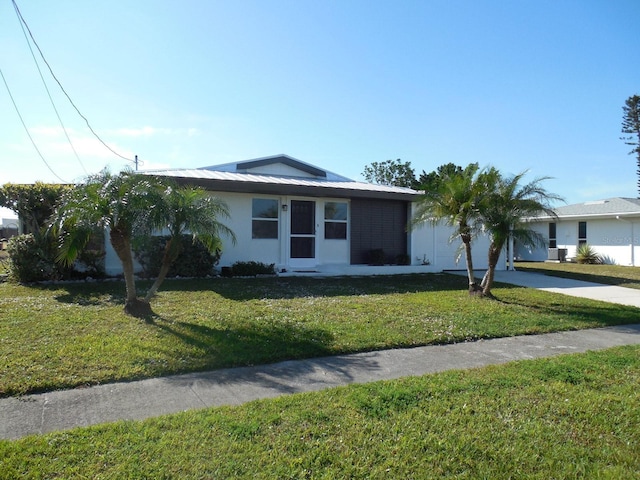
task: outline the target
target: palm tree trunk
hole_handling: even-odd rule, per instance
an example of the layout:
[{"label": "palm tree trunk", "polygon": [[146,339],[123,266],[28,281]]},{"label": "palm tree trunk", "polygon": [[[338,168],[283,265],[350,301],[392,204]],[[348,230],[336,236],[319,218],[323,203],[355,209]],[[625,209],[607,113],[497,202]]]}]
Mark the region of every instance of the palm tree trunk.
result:
[{"label": "palm tree trunk", "polygon": [[477,284],[474,275],[472,254],[471,247],[471,236],[466,234],[462,234],[461,237],[464,247],[466,264],[468,277],[469,287],[469,294],[473,295],[477,293],[481,290]]},{"label": "palm tree trunk", "polygon": [[489,249],[489,255],[488,260],[489,262],[488,269],[482,282],[482,292],[483,296],[493,297],[491,290],[494,279],[495,273],[495,269],[499,260],[501,250],[502,249],[492,243]]},{"label": "palm tree trunk", "polygon": [[156,279],[153,284],[148,291],[144,299],[146,302],[150,302],[151,298],[155,295],[160,286],[163,282],[171,266],[171,263],[168,263],[163,260],[159,273]]},{"label": "palm tree trunk", "polygon": [[134,275],[133,259],[132,254],[130,239],[127,233],[117,228],[113,228],[110,233],[110,241],[122,264],[126,290],[126,296],[124,312],[138,318],[149,318],[153,313],[148,302],[138,299],[137,294]]},{"label": "palm tree trunk", "polygon": [[150,302],[151,299],[156,293],[169,271],[171,266],[178,256],[180,249],[180,244],[179,237],[174,236],[168,240],[165,246],[163,256],[161,267],[158,275],[152,286],[151,286],[144,299],[146,302]]},{"label": "palm tree trunk", "polygon": [[110,232],[110,242],[122,264],[126,290],[126,304],[131,303],[137,299],[137,295],[135,283],[133,261],[130,240],[126,234],[117,228],[112,228]]}]

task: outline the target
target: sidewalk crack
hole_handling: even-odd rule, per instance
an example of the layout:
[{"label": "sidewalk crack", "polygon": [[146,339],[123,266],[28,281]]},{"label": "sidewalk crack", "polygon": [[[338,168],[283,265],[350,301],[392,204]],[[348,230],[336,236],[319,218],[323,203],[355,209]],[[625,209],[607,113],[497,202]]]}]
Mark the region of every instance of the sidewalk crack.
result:
[{"label": "sidewalk crack", "polygon": [[190,384],[189,388],[196,398],[204,407],[208,407],[209,406],[198,394]]}]

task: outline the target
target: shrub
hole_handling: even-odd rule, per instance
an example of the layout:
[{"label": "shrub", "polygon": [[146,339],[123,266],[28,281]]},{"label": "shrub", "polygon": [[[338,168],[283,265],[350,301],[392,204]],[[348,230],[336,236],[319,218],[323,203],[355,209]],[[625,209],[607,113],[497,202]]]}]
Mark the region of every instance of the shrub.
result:
[{"label": "shrub", "polygon": [[32,234],[25,234],[12,237],[8,243],[7,250],[10,260],[9,266],[11,279],[24,283],[60,279],[62,268],[57,265],[54,260],[54,256],[53,247],[50,240],[45,237],[37,237]]},{"label": "shrub", "polygon": [[[199,242],[194,242],[191,235],[182,235],[182,249],[176,260],[172,265],[167,275],[169,277],[204,277],[210,275],[220,259],[221,252],[217,251],[213,255]],[[134,253],[143,270],[143,276],[152,278],[158,276],[161,267],[164,250],[170,236],[151,236],[138,241],[134,247]]]},{"label": "shrub", "polygon": [[233,276],[247,276],[266,275],[275,274],[275,264],[266,264],[261,262],[251,261],[239,261],[232,264],[231,271]]},{"label": "shrub", "polygon": [[602,256],[595,251],[589,244],[584,244],[578,247],[576,258],[576,262],[582,264],[600,264],[604,263]]}]

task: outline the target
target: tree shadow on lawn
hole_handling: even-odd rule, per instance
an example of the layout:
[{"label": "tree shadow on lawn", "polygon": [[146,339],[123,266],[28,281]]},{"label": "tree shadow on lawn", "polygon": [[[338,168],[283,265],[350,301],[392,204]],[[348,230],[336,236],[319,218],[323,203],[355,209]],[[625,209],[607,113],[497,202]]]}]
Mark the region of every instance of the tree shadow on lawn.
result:
[{"label": "tree shadow on lawn", "polygon": [[[639,309],[636,307],[581,298],[554,292],[541,292],[540,297],[530,298],[526,304],[506,298],[498,292],[494,300],[502,304],[527,308],[545,315],[552,315],[556,317],[567,317],[573,322],[586,325],[584,328],[590,328],[595,325],[600,327],[640,323]],[[494,288],[505,291],[514,290],[526,290],[530,288],[502,283],[495,283]]]},{"label": "tree shadow on lawn", "polygon": [[[640,279],[636,279],[618,276],[614,275],[582,272],[573,272],[565,270],[558,270],[539,268],[528,266],[520,266],[518,270],[528,272],[537,273],[553,277],[564,278],[589,282],[639,289],[640,287]],[[627,268],[635,268],[633,267],[624,267]]]},{"label": "tree shadow on lawn", "polygon": [[152,318],[147,319],[148,323],[162,331],[181,340],[185,344],[196,349],[190,349],[190,365],[183,371],[194,371],[193,363],[197,364],[197,371],[215,368],[243,366],[270,363],[287,359],[329,356],[336,353],[331,349],[334,338],[333,334],[323,329],[310,327],[299,324],[255,323],[248,322],[244,325],[231,328],[215,328],[205,325],[180,321],[172,321],[157,315]]},{"label": "tree shadow on lawn", "polygon": [[413,274],[403,275],[344,277],[280,277],[258,278],[218,278],[185,280],[169,280],[163,284],[160,291],[212,291],[230,300],[273,299],[286,299],[314,297],[357,296],[361,295],[457,291],[466,292],[466,278],[448,274]]},{"label": "tree shadow on lawn", "polygon": [[37,284],[29,285],[29,287],[43,291],[56,292],[65,291],[54,296],[55,300],[63,303],[76,304],[82,306],[117,305],[124,305],[126,292],[125,291],[124,282],[116,281],[109,281],[105,282],[72,282],[61,284]]},{"label": "tree shadow on lawn", "polygon": [[[226,278],[220,277],[200,279],[167,279],[162,285],[159,292],[214,292],[229,300],[274,299],[289,299],[311,297],[353,296],[382,294],[458,291],[466,293],[466,277],[448,274],[413,274],[407,275],[372,276],[368,277],[288,277],[250,278]],[[39,284],[31,286],[42,290],[57,291],[64,289],[68,293],[55,296],[59,302],[83,305],[124,304],[125,290],[123,281],[52,284]],[[139,295],[143,295],[152,283],[147,280],[141,280],[136,283]]]}]

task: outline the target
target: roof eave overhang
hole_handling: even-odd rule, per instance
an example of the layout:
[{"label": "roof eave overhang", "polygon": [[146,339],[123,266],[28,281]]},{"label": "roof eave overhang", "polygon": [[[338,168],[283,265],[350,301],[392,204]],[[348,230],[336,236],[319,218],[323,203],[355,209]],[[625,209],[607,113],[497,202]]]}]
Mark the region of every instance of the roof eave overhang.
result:
[{"label": "roof eave overhang", "polygon": [[333,186],[286,185],[257,182],[239,182],[228,180],[209,179],[180,177],[172,177],[180,184],[186,184],[198,186],[213,192],[248,193],[260,194],[320,197],[357,198],[365,198],[395,200],[400,200],[410,202],[416,201],[421,195],[415,193],[389,192],[382,191],[351,189],[347,188],[337,188]]},{"label": "roof eave overhang", "polygon": [[640,219],[640,212],[622,212],[620,213],[587,214],[560,215],[553,217],[548,215],[536,217],[529,217],[524,220],[531,222],[540,221],[554,221],[559,222],[565,220],[598,219],[608,219],[631,218],[636,218]]}]

